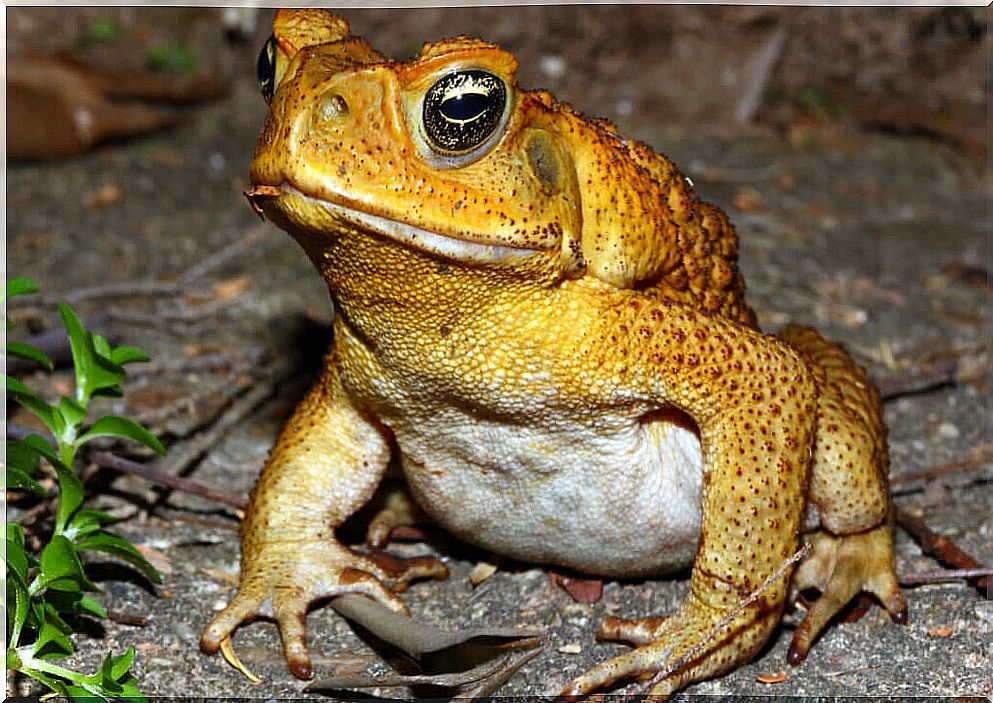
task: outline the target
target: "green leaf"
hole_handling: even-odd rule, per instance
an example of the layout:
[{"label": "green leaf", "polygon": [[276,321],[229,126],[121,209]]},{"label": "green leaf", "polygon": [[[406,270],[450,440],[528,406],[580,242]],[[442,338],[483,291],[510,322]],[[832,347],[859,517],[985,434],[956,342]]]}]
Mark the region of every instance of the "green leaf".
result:
[{"label": "green leaf", "polygon": [[107,617],[107,613],[102,604],[89,596],[84,594],[79,601],[79,606],[81,614],[87,614],[97,618],[104,619]]},{"label": "green leaf", "polygon": [[6,466],[6,481],[7,489],[22,490],[41,496],[47,493],[43,486],[33,479],[29,474],[14,466]]},{"label": "green leaf", "polygon": [[20,295],[37,292],[38,288],[36,283],[31,279],[27,277],[14,277],[7,280],[6,287],[5,297],[9,299]]},{"label": "green leaf", "polygon": [[29,565],[28,556],[24,548],[23,531],[14,531],[15,539],[11,539],[12,532],[11,527],[21,528],[15,523],[7,523],[6,556],[6,563],[8,578],[9,578],[11,570],[23,584],[27,584],[28,575],[27,574]]},{"label": "green leaf", "polygon": [[31,590],[36,593],[43,586],[54,590],[69,591],[78,591],[82,590],[95,591],[99,590],[85,575],[75,547],[66,537],[58,534],[52,537],[50,542],[43,548],[40,557],[41,574],[32,585]]},{"label": "green leaf", "polygon": [[112,657],[108,654],[111,666],[111,675],[115,681],[119,680],[127,674],[133,663],[135,656],[135,651],[132,646],[124,654]]},{"label": "green leaf", "polygon": [[22,441],[36,452],[47,460],[54,466],[58,466],[66,468],[49,442],[39,435],[35,434],[30,434]]},{"label": "green leaf", "polygon": [[24,342],[15,340],[7,342],[5,346],[5,350],[6,354],[15,356],[32,361],[50,371],[54,368],[52,361],[45,353],[33,346]]},{"label": "green leaf", "polygon": [[196,74],[197,68],[197,63],[195,55],[189,47],[181,45],[169,45],[171,46],[149,48],[146,54],[146,63],[152,70],[190,75]]},{"label": "green leaf", "polygon": [[13,613],[13,619],[8,624],[8,647],[16,647],[20,639],[21,633],[30,614],[31,599],[26,586],[19,578],[7,578],[6,591],[8,613]]},{"label": "green leaf", "polygon": [[21,547],[23,547],[25,543],[23,528],[21,525],[15,522],[6,522],[6,539],[16,544]]},{"label": "green leaf", "polygon": [[84,433],[78,438],[77,443],[81,444],[97,437],[102,437],[106,436],[132,439],[149,447],[162,456],[166,453],[165,448],[157,438],[141,425],[129,419],[116,416],[106,416],[99,419]]},{"label": "green leaf", "polygon": [[87,615],[99,618],[106,618],[106,612],[104,608],[99,602],[80,591],[71,592],[65,591],[51,590],[45,593],[45,598],[58,612],[76,615]]},{"label": "green leaf", "polygon": [[46,490],[30,475],[37,470],[40,462],[40,454],[29,442],[22,440],[15,440],[7,439],[6,444],[6,450],[7,462],[5,467],[6,471],[6,486],[10,488],[29,491],[37,495],[46,495]]},{"label": "green leaf", "polygon": [[118,365],[122,365],[130,363],[143,362],[151,360],[142,350],[135,347],[125,345],[114,348],[111,354],[111,360]]},{"label": "green leaf", "polygon": [[46,620],[42,624],[33,647],[33,655],[40,657],[51,656],[55,654],[62,656],[72,654],[74,648],[71,640],[68,636],[70,630],[62,628],[52,620]]},{"label": "green leaf", "polygon": [[64,421],[59,413],[50,405],[17,379],[7,375],[6,380],[6,387],[8,395],[39,418],[54,436],[61,437],[65,429]]},{"label": "green leaf", "polygon": [[94,523],[101,527],[118,522],[122,519],[106,513],[92,509],[85,508],[78,511],[74,517],[74,521],[79,520],[83,520]]},{"label": "green leaf", "polygon": [[93,337],[84,327],[73,309],[64,303],[60,303],[59,308],[69,339],[76,377],[76,399],[84,407],[88,406],[89,399],[93,394],[103,390],[118,391],[117,387],[124,377],[124,370],[109,359],[100,357],[95,349]]},{"label": "green leaf", "polygon": [[86,418],[87,412],[80,404],[68,397],[61,397],[56,407],[57,410],[61,415],[66,425],[70,427],[75,427],[82,423]]},{"label": "green leaf", "polygon": [[98,511],[87,509],[79,509],[72,517],[62,534],[75,543],[77,543],[80,539],[100,530],[103,526],[118,521],[114,517]]},{"label": "green leaf", "polygon": [[110,532],[102,531],[77,542],[77,548],[81,551],[97,551],[113,555],[129,563],[138,569],[151,581],[156,584],[161,583],[161,577],[157,571],[133,545],[122,537]]},{"label": "green leaf", "polygon": [[23,440],[11,439],[6,439],[6,453],[8,470],[11,468],[16,468],[26,473],[30,474],[37,470],[39,464],[40,456],[39,452],[27,442]]},{"label": "green leaf", "polygon": [[100,43],[112,41],[117,35],[117,28],[112,18],[101,18],[92,23],[87,30],[84,36],[87,41]]},{"label": "green leaf", "polygon": [[94,350],[98,356],[111,362],[111,348],[109,343],[102,335],[90,332]]},{"label": "green leaf", "polygon": [[82,504],[84,496],[84,490],[81,482],[74,472],[61,465],[55,465],[60,491],[59,499],[56,509],[55,531],[56,535],[60,535],[66,530],[73,515]]},{"label": "green leaf", "polygon": [[64,695],[65,685],[61,680],[53,677],[46,673],[41,672],[37,670],[23,667],[18,667],[18,671],[37,680],[50,689]]}]

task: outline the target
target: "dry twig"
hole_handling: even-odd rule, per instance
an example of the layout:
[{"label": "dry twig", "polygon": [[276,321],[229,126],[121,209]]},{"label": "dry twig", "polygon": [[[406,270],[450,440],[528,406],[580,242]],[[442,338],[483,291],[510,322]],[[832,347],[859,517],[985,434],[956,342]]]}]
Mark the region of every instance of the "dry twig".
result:
[{"label": "dry twig", "polygon": [[[957,569],[985,569],[984,565],[962,550],[950,539],[936,533],[927,526],[924,520],[894,506],[895,518],[898,524],[919,542],[923,551],[941,561]],[[975,586],[985,598],[989,599],[991,595],[991,585],[993,585],[993,577],[987,576],[981,576],[973,582]]]},{"label": "dry twig", "polygon": [[88,453],[88,459],[100,466],[124,473],[139,476],[157,485],[179,490],[229,505],[241,509],[247,508],[247,499],[243,496],[235,496],[217,490],[195,481],[158,470],[148,465],[126,459],[110,452],[102,451],[96,451]]},{"label": "dry twig", "polygon": [[912,482],[918,480],[933,479],[941,476],[973,470],[988,466],[993,460],[993,445],[985,444],[971,450],[969,458],[961,461],[948,464],[935,466],[921,471],[889,477],[891,485]]},{"label": "dry twig", "polygon": [[[510,678],[521,666],[539,653],[541,649],[516,657],[506,650],[534,649],[544,642],[544,634],[524,632],[511,628],[484,628],[447,631],[396,613],[364,596],[349,594],[333,599],[330,604],[338,613],[355,622],[378,638],[394,646],[420,665],[423,672],[434,670],[438,672],[409,675],[394,673],[374,674],[366,672],[341,674],[316,680],[307,687],[306,691],[352,688],[407,686],[425,684],[450,688],[461,688],[472,685],[460,697],[474,698],[492,693]],[[502,652],[508,652],[495,661],[493,657]]]},{"label": "dry twig", "polygon": [[966,580],[993,576],[993,568],[976,568],[974,569],[959,569],[916,572],[901,575],[897,578],[901,585],[914,585],[947,581]]},{"label": "dry twig", "polygon": [[639,687],[640,693],[648,692],[666,678],[683,667],[713,641],[717,634],[745,609],[754,602],[795,564],[809,553],[811,547],[810,543],[806,543],[780,565],[773,573],[766,577],[760,585],[744,599],[740,601],[692,647],[682,655],[659,671],[645,684]]}]

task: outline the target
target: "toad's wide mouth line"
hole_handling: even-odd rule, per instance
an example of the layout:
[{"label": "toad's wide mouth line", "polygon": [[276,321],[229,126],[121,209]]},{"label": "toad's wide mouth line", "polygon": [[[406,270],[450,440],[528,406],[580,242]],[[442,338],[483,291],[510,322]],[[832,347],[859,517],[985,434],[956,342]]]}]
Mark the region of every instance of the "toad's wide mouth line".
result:
[{"label": "toad's wide mouth line", "polygon": [[255,209],[260,209],[255,198],[262,196],[299,198],[309,205],[322,208],[334,217],[364,230],[390,239],[415,249],[458,261],[486,264],[495,264],[518,260],[537,254],[540,250],[476,242],[444,235],[366,212],[344,205],[316,199],[303,193],[293,186],[285,182],[278,186],[256,185],[244,192]]}]

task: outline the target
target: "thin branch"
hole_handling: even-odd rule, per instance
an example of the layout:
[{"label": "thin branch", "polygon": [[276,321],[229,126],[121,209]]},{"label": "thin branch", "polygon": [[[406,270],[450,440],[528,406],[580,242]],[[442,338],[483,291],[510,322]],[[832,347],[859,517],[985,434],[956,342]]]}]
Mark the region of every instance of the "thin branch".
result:
[{"label": "thin branch", "polygon": [[95,299],[124,297],[174,295],[184,291],[178,282],[144,281],[126,281],[82,287],[59,293],[35,293],[19,296],[6,301],[9,307],[50,306],[62,302],[72,304]]},{"label": "thin branch", "polygon": [[901,585],[912,585],[959,580],[968,580],[993,576],[993,568],[976,568],[974,569],[957,569],[916,572],[900,575],[898,580]]},{"label": "thin branch", "polygon": [[[925,553],[956,569],[986,569],[984,565],[962,550],[950,539],[934,532],[926,524],[924,520],[894,506],[895,521],[918,542]],[[981,576],[974,581],[974,585],[986,599],[990,599],[993,583],[993,577],[987,576]]]},{"label": "thin branch", "polygon": [[145,627],[148,623],[148,619],[146,616],[108,609],[106,613],[109,620],[122,624],[139,627]]},{"label": "thin branch", "polygon": [[254,347],[235,353],[220,352],[203,354],[178,360],[154,361],[143,363],[128,369],[128,378],[165,374],[175,374],[198,373],[233,367],[236,364],[246,364],[257,365],[264,355],[264,350],[260,347]]},{"label": "thin branch", "polygon": [[247,498],[243,496],[238,496],[225,493],[195,481],[156,469],[148,465],[129,460],[107,451],[94,451],[87,455],[88,459],[102,467],[107,468],[120,472],[141,477],[157,485],[179,490],[211,500],[229,505],[239,509],[247,508]]},{"label": "thin branch", "polygon": [[787,20],[781,20],[775,31],[769,38],[759,52],[753,62],[749,83],[737,107],[735,116],[738,123],[744,125],[750,124],[761,105],[762,97],[769,78],[775,65],[781,55],[786,36],[788,25]]},{"label": "thin branch", "polygon": [[956,368],[954,364],[948,367],[940,368],[927,372],[901,376],[895,376],[878,380],[875,384],[879,391],[883,402],[888,402],[902,397],[926,393],[957,385]]},{"label": "thin branch", "polygon": [[153,297],[179,295],[187,291],[193,283],[230,260],[264,241],[261,235],[264,230],[263,226],[255,225],[240,238],[204,258],[185,272],[175,281],[158,281],[152,280],[116,282],[78,288],[58,293],[34,293],[15,297],[7,301],[8,307],[50,306],[63,301],[70,304],[107,298]]},{"label": "thin branch", "polygon": [[256,224],[240,238],[230,243],[221,249],[203,258],[183,274],[180,280],[181,284],[186,284],[203,277],[208,273],[213,271],[237,256],[248,251],[258,243],[265,229],[264,225]]},{"label": "thin branch", "polygon": [[983,468],[990,465],[993,460],[993,456],[987,455],[952,463],[933,467],[912,473],[890,476],[890,485],[909,483],[919,480],[930,480],[941,476]]},{"label": "thin branch", "polygon": [[638,688],[644,692],[649,691],[666,678],[683,667],[712,642],[719,632],[740,614],[746,608],[754,602],[779,579],[783,577],[790,568],[809,553],[811,545],[806,542],[802,547],[786,560],[771,574],[764,579],[761,584],[744,599],[740,601],[692,647],[672,663],[659,671],[643,686]]},{"label": "thin branch", "polygon": [[248,388],[243,395],[233,400],[216,418],[208,428],[198,433],[189,439],[170,448],[170,456],[167,460],[174,474],[184,474],[194,466],[208,451],[219,443],[232,427],[246,417],[260,404],[274,395],[283,381],[295,371],[291,360],[281,358],[268,366],[261,378],[249,380],[240,385]]}]

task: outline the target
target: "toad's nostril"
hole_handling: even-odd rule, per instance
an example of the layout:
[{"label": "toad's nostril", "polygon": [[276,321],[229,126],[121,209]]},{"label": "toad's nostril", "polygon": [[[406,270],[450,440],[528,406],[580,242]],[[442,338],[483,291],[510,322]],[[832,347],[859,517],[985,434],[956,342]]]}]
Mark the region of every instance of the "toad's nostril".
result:
[{"label": "toad's nostril", "polygon": [[337,93],[333,92],[327,92],[318,101],[316,112],[320,120],[332,120],[347,115],[349,111],[349,107],[344,97]]}]

